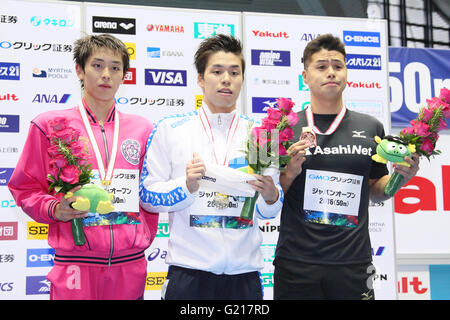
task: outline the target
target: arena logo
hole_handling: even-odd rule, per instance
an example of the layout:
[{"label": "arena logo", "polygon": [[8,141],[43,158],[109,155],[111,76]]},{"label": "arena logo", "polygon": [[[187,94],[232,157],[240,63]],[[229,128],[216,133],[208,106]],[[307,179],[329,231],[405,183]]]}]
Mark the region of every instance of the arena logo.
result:
[{"label": "arena logo", "polygon": [[145,69],[145,85],[169,86],[187,86],[187,72],[184,70],[177,70],[155,69]]},{"label": "arena logo", "polygon": [[252,32],[255,37],[266,38],[289,38],[289,35],[286,33],[288,32],[282,31],[276,32],[268,31],[252,30]]},{"label": "arena logo", "polygon": [[131,34],[136,35],[136,19],[128,18],[114,17],[110,17],[92,16],[92,28],[93,32],[100,33],[104,33],[127,34]]},{"label": "arena logo", "polygon": [[343,31],[343,38],[344,42],[347,46],[351,46],[374,47],[381,47],[380,34],[379,32],[354,31]]},{"label": "arena logo", "polygon": [[180,25],[168,25],[152,24],[148,24],[147,27],[147,31],[151,32],[153,31],[157,32],[172,33],[184,33],[184,26]]},{"label": "arena logo", "polygon": [[267,66],[290,66],[290,51],[265,50],[251,50],[251,61],[252,65]]}]

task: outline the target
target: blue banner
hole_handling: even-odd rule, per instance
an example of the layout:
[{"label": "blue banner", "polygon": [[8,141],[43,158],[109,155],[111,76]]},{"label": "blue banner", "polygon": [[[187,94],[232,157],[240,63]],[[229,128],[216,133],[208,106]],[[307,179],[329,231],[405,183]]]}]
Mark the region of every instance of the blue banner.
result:
[{"label": "blue banner", "polygon": [[440,88],[450,88],[450,50],[438,49],[410,48],[397,48],[391,47],[389,50],[389,75],[390,97],[391,121],[392,127],[404,127],[408,126],[410,121],[416,118],[418,112],[421,107],[426,105],[426,100],[439,95]]}]

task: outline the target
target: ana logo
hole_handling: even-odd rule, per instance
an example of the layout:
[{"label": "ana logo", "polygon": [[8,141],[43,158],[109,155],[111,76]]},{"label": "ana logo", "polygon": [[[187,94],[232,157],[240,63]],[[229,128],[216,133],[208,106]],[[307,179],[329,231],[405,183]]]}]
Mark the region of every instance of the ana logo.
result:
[{"label": "ana logo", "polygon": [[7,186],[7,185],[12,174],[14,170],[14,168],[0,168],[0,186]]},{"label": "ana logo", "polygon": [[313,40],[319,36],[320,36],[320,34],[308,33],[303,33],[300,38],[300,41],[304,41],[308,42]]},{"label": "ana logo", "polygon": [[54,249],[50,248],[43,248],[39,249],[27,249],[27,267],[46,267],[53,266],[54,264],[54,257],[55,253]]},{"label": "ana logo", "polygon": [[130,139],[126,139],[128,140],[123,141],[121,147],[122,154],[125,159],[130,163],[134,165],[138,165],[139,163],[141,153],[140,149],[140,145],[136,140]]},{"label": "ana logo", "polygon": [[131,84],[135,85],[136,83],[136,68],[129,68],[126,73],[124,77],[124,81],[123,84]]},{"label": "ana logo", "polygon": [[17,232],[18,222],[0,222],[0,240],[16,240],[18,239]]},{"label": "ana logo", "polygon": [[354,54],[347,54],[347,62],[346,64],[348,69],[354,69],[375,70],[381,70],[381,56],[379,55],[374,55]]},{"label": "ana logo", "polygon": [[19,132],[19,126],[20,122],[19,119],[19,115],[0,115],[0,132]]},{"label": "ana logo", "polygon": [[100,33],[104,33],[127,34],[136,34],[136,30],[135,26],[137,20],[129,18],[111,17],[107,17],[93,16],[92,24],[92,28],[93,32]]},{"label": "ana logo", "polygon": [[252,65],[269,66],[290,66],[290,51],[285,51],[263,50],[251,50],[251,57]]},{"label": "ana logo", "polygon": [[289,38],[289,36],[286,32],[282,31],[277,32],[265,31],[256,30],[252,30],[252,32],[255,37],[268,38]]},{"label": "ana logo", "polygon": [[175,70],[153,69],[145,69],[145,85],[171,86],[187,86],[187,72],[184,70]]},{"label": "ana logo", "polygon": [[374,47],[380,47],[381,43],[380,38],[380,33],[378,32],[353,31],[343,31],[343,38],[344,42],[347,46],[351,46]]},{"label": "ana logo", "polygon": [[194,25],[194,38],[199,39],[205,39],[213,36],[217,34],[225,34],[233,36],[235,35],[235,26],[232,24],[211,23],[201,22],[195,22]]},{"label": "ana logo", "polygon": [[20,64],[18,63],[0,62],[0,80],[20,80]]},{"label": "ana logo", "polygon": [[27,277],[26,278],[26,295],[45,294],[49,294],[50,292],[50,281],[46,279],[46,276],[29,276]]},{"label": "ana logo", "polygon": [[71,95],[72,94],[63,94],[59,99],[57,94],[36,94],[34,98],[33,99],[32,103],[52,103],[65,104],[69,99]]},{"label": "ana logo", "polygon": [[184,33],[184,27],[179,25],[166,25],[152,24],[148,24],[147,27],[147,31],[151,32],[153,31],[157,32],[174,33]]}]

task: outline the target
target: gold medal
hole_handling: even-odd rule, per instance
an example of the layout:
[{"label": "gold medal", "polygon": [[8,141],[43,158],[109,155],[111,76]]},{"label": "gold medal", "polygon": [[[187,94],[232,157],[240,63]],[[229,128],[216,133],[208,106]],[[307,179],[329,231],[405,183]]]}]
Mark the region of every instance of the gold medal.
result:
[{"label": "gold medal", "polygon": [[214,207],[218,209],[218,210],[222,210],[227,208],[229,204],[228,197],[228,195],[223,194],[219,193],[216,193],[214,197],[213,202]]}]

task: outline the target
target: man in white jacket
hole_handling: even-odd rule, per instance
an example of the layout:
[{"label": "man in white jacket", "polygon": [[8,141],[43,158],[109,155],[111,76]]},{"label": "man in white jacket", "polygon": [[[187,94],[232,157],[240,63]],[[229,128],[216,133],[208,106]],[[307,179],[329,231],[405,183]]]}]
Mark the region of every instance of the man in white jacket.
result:
[{"label": "man in white jacket", "polygon": [[262,299],[263,295],[259,272],[263,267],[263,260],[260,248],[262,237],[257,220],[274,218],[282,208],[283,193],[279,183],[279,172],[271,176],[253,175],[256,179],[248,182],[260,195],[256,203],[254,218],[249,220],[240,218],[244,197],[226,195],[203,188],[201,182],[208,168],[220,166],[236,169],[247,165],[242,149],[248,135],[249,119],[236,111],[236,103],[243,84],[245,65],[240,41],[230,36],[217,35],[202,42],[195,55],[195,63],[198,74],[198,83],[204,94],[202,108],[187,114],[172,116],[161,120],[149,138],[147,153],[141,178],[140,197],[143,208],[155,212],[169,212],[170,235],[166,263],[170,264],[167,279],[162,289],[162,299]]}]

